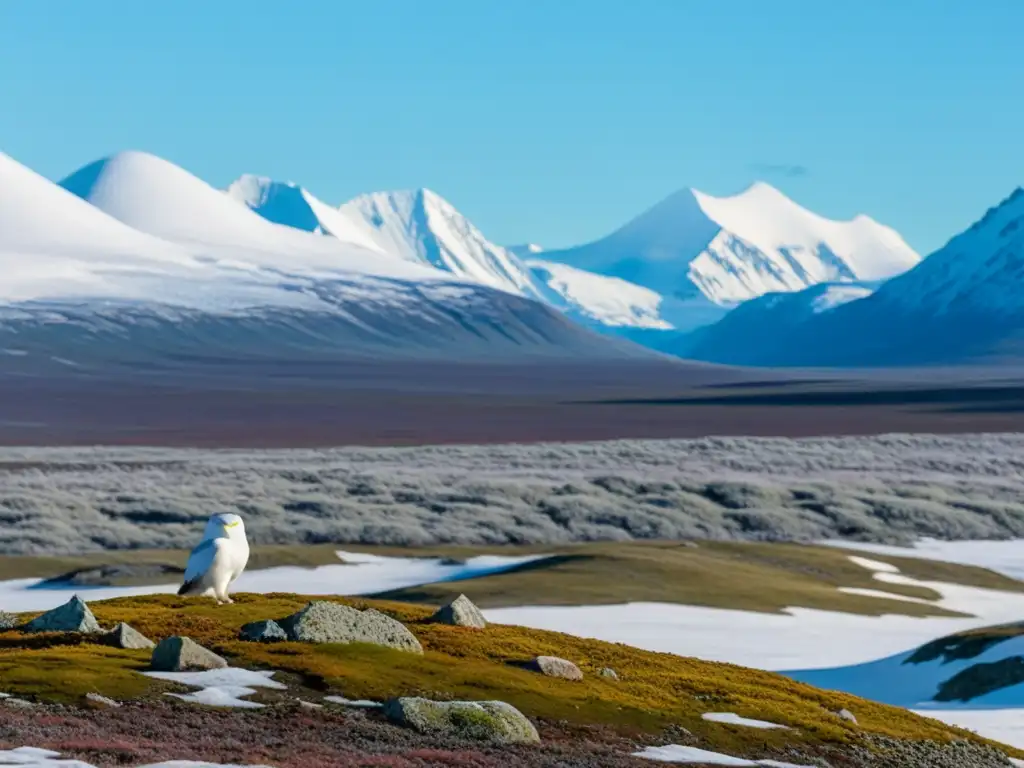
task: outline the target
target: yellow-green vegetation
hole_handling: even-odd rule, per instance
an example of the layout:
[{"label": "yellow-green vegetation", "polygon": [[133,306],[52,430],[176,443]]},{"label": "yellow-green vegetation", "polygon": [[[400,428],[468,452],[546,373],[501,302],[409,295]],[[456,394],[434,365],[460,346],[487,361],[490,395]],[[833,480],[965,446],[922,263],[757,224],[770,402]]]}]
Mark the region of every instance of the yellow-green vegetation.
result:
[{"label": "yellow-green vegetation", "polygon": [[[678,724],[703,737],[708,745],[734,754],[761,747],[805,743],[849,743],[868,733],[903,739],[946,741],[975,736],[899,709],[804,685],[775,674],[537,630],[497,625],[480,630],[427,623],[430,607],[379,601],[332,599],[361,609],[372,606],[406,623],[425,647],[424,656],[367,645],[254,644],[237,640],[238,627],[250,621],[283,617],[303,607],[310,598],[287,594],[241,595],[229,606],[216,606],[210,600],[162,595],[119,599],[90,604],[101,624],[108,626],[123,620],[156,641],[174,634],[186,635],[228,658],[235,666],[272,669],[306,697],[334,693],[355,699],[412,696],[452,700],[505,700],[532,718],[607,725],[627,733],[656,731]],[[118,699],[154,696],[168,688],[142,675],[146,653],[112,650],[69,636],[24,636],[12,631],[0,634],[0,677],[7,692],[44,700],[75,700],[91,690]],[[536,655],[555,655],[577,663],[586,674],[582,683],[551,679],[518,666]],[[763,731],[704,721],[702,713],[726,711],[790,726],[792,730]],[[844,708],[854,711],[860,724],[854,727],[832,713]],[[605,666],[617,670],[621,680],[607,680],[596,673]]]},{"label": "yellow-green vegetation", "polygon": [[[797,544],[740,542],[631,542],[586,544],[555,548],[554,557],[509,571],[451,584],[436,584],[388,592],[377,597],[415,602],[440,603],[457,589],[484,608],[524,605],[608,604],[635,601],[665,602],[775,613],[791,605],[869,615],[889,613],[919,616],[958,616],[937,606],[840,592],[839,586],[871,589],[905,597],[936,601],[941,595],[925,587],[879,582],[869,570],[849,560],[850,552],[829,547]],[[906,575],[918,579],[1019,592],[1024,590],[1022,583],[981,568],[909,558],[871,556],[877,560],[895,565]],[[491,552],[521,554],[551,550],[507,548]],[[459,556],[459,552],[450,548],[436,551],[447,556]]]}]

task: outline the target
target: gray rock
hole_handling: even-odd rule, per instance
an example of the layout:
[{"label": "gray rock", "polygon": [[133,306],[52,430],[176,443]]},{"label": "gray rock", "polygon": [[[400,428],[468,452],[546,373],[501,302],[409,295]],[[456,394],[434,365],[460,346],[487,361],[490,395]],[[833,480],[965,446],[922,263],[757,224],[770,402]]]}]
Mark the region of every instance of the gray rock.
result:
[{"label": "gray rock", "polygon": [[196,643],[187,637],[175,636],[162,640],[154,649],[151,661],[151,669],[155,671],[199,671],[211,669],[225,668],[229,665],[223,658]]},{"label": "gray rock", "polygon": [[97,693],[87,693],[85,697],[87,702],[94,706],[109,708],[120,708],[121,704],[109,698]]},{"label": "gray rock", "polygon": [[288,640],[288,636],[282,628],[276,621],[270,620],[265,620],[248,623],[241,628],[239,636],[241,640],[249,642],[279,642]]},{"label": "gray rock", "polygon": [[76,595],[70,600],[64,604],[43,614],[25,625],[24,632],[76,632],[90,634],[100,634],[102,630],[93,614],[84,601]]},{"label": "gray rock", "polygon": [[313,601],[300,611],[277,622],[291,641],[318,643],[365,643],[389,647],[409,652],[422,653],[422,646],[413,634],[400,622],[372,609],[361,611],[335,603],[324,601]]},{"label": "gray rock", "polygon": [[13,629],[18,626],[19,623],[17,617],[11,614],[1,611],[0,612],[0,631],[3,631]]},{"label": "gray rock", "polygon": [[386,717],[392,721],[423,733],[437,734],[455,738],[504,744],[525,743],[535,743],[540,741],[539,735],[533,723],[514,707],[502,701],[465,702],[455,701],[433,701],[421,698],[396,698],[385,702],[383,710]]},{"label": "gray rock", "polygon": [[2,699],[2,705],[20,709],[31,709],[37,706],[35,703],[22,699],[13,697]]},{"label": "gray rock", "polygon": [[583,679],[583,673],[576,664],[561,658],[549,656],[538,656],[526,665],[528,669],[552,677],[573,681],[579,681]]},{"label": "gray rock", "polygon": [[429,620],[433,622],[457,626],[469,627],[481,629],[486,628],[487,623],[482,613],[477,606],[464,595],[460,595],[439,609]]},{"label": "gray rock", "polygon": [[619,676],[615,670],[607,667],[600,670],[599,675],[600,677],[615,681],[619,680]]},{"label": "gray rock", "polygon": [[843,709],[836,713],[838,717],[842,719],[850,722],[857,725],[857,720],[853,713],[846,709]]},{"label": "gray rock", "polygon": [[126,623],[121,622],[110,632],[103,637],[103,643],[117,648],[126,649],[136,649],[141,650],[154,648],[156,644]]}]

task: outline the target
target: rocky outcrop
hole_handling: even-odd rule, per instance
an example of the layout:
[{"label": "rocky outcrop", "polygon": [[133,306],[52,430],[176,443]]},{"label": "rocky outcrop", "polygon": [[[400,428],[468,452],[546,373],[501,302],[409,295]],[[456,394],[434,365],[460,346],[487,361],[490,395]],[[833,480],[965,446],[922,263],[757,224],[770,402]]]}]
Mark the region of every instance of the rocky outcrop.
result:
[{"label": "rocky outcrop", "polygon": [[126,623],[120,622],[112,631],[108,633],[102,638],[102,642],[115,648],[145,650],[154,648],[156,644]]},{"label": "rocky outcrop", "polygon": [[423,649],[416,637],[400,622],[374,609],[359,611],[350,607],[326,601],[313,601],[300,611],[277,622],[290,640],[299,642],[320,643],[367,643],[409,652],[422,653]]},{"label": "rocky outcrop", "polygon": [[526,668],[550,677],[559,678],[572,681],[582,681],[583,673],[576,664],[561,658],[550,656],[538,656],[526,664]]},{"label": "rocky outcrop", "polygon": [[392,721],[420,732],[467,740],[504,744],[535,743],[540,741],[539,735],[533,723],[514,707],[502,701],[465,702],[455,701],[434,701],[422,698],[394,698],[386,702],[383,709],[385,716]]},{"label": "rocky outcrop", "polygon": [[487,623],[482,613],[477,606],[464,595],[460,595],[442,607],[430,618],[430,622],[481,629],[486,628]]},{"label": "rocky outcrop", "polygon": [[615,681],[619,680],[619,675],[614,669],[606,667],[601,669],[598,674],[601,677],[610,680]]},{"label": "rocky outcrop", "polygon": [[245,624],[241,629],[239,634],[239,638],[244,641],[251,642],[280,642],[288,640],[288,636],[282,628],[276,621],[270,620],[264,620]]},{"label": "rocky outcrop", "polygon": [[191,640],[189,637],[175,636],[162,640],[154,649],[150,666],[153,671],[165,671],[169,672],[194,671],[223,668],[228,666],[226,660]]},{"label": "rocky outcrop", "polygon": [[24,626],[23,631],[28,632],[75,632],[89,634],[100,634],[102,630],[87,604],[76,595],[66,603],[41,615]]}]

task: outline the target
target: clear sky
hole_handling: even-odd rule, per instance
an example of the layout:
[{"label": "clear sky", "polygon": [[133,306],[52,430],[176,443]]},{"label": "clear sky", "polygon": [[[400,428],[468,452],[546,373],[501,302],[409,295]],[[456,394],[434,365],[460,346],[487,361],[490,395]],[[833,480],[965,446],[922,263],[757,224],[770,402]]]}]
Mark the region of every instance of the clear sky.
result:
[{"label": "clear sky", "polygon": [[0,0],[0,149],[54,180],[92,160],[123,148],[143,149],[161,155],[220,187],[245,171],[298,182],[333,204],[365,191],[429,186],[448,198],[495,241],[571,245],[605,234],[678,188],[693,186],[713,194],[733,194],[760,177],[821,214],[843,219],[862,211],[900,230],[913,246],[928,253],[1024,182],[1024,0],[288,0]]}]

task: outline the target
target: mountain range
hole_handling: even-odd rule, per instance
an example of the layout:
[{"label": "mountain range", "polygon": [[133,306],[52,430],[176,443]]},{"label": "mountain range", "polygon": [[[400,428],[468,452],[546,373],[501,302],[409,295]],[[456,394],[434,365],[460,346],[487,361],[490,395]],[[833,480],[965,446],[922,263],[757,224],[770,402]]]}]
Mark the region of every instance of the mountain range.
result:
[{"label": "mountain range", "polygon": [[246,174],[221,191],[166,160],[141,152],[123,152],[87,165],[55,184],[0,153],[0,303],[0,360],[80,366],[96,360],[146,361],[234,356],[373,359],[590,360],[662,359],[657,350],[706,361],[751,365],[893,365],[1013,357],[1024,316],[1012,287],[1024,271],[1024,192],[1017,192],[923,262],[895,231],[862,215],[845,222],[822,218],[763,182],[727,198],[684,188],[596,242],[552,251],[535,244],[498,246],[442,196],[428,189],[368,193],[335,207],[297,184]]}]

